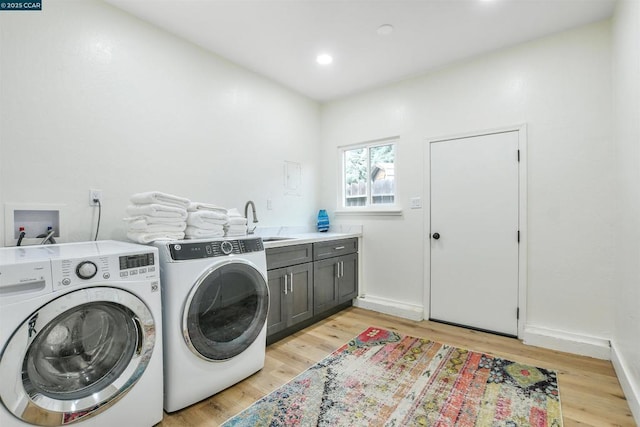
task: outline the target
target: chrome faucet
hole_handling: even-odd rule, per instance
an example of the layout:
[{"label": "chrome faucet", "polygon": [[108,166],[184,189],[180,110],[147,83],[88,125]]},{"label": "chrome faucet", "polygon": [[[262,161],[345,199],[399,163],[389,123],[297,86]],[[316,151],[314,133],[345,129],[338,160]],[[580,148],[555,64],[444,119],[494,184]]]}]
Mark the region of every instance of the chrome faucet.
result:
[{"label": "chrome faucet", "polygon": [[[258,219],[257,218],[255,205],[253,201],[249,200],[245,205],[244,210],[244,215],[247,219],[248,221],[248,210],[250,204],[252,208],[253,222],[254,223],[258,223]],[[247,225],[247,233],[249,234],[253,234],[255,230],[256,226],[252,227],[254,228],[249,228],[248,223]]]}]

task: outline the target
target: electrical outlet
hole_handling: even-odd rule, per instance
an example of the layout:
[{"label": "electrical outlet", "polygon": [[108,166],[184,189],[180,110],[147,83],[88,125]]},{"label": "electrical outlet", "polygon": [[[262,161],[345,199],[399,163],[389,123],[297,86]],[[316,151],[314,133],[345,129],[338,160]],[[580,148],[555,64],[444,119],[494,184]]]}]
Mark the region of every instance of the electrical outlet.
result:
[{"label": "electrical outlet", "polygon": [[96,202],[94,202],[94,200],[98,200],[98,201],[102,202],[102,190],[90,189],[90,193],[89,204],[91,206],[96,206],[99,204]]}]

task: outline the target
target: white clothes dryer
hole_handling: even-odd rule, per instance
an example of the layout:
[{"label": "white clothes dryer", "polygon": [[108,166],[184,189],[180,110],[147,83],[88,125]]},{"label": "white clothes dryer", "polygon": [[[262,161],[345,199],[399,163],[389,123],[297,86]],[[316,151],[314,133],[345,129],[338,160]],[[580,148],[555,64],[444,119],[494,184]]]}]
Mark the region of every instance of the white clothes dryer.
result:
[{"label": "white clothes dryer", "polygon": [[265,252],[261,238],[240,238],[234,239],[167,241],[154,243],[159,249],[163,304],[165,381],[164,408],[167,412],[172,412],[193,404],[235,384],[258,371],[264,366],[266,343],[266,323],[269,300]]},{"label": "white clothes dryer", "polygon": [[1,427],[58,426],[72,424],[79,427],[152,426],[162,420],[162,310],[157,248],[115,241],[95,242],[0,248],[0,423]]}]

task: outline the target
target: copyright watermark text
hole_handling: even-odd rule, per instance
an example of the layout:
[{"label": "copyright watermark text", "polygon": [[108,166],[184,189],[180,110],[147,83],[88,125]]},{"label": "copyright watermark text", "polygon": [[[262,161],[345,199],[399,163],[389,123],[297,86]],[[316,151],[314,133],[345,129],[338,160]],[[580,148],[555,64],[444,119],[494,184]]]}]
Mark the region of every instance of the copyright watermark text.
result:
[{"label": "copyright watermark text", "polygon": [[0,11],[38,11],[42,10],[42,2],[40,1],[15,2],[8,1],[2,1],[0,4]]}]

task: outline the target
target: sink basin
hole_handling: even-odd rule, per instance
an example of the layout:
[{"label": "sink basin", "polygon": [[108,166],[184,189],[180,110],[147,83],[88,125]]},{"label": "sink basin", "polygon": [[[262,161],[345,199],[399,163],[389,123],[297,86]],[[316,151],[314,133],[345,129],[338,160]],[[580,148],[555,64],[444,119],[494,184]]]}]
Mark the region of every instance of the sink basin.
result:
[{"label": "sink basin", "polygon": [[270,236],[268,237],[263,237],[262,240],[264,242],[270,242],[277,241],[288,240],[295,239],[292,237],[288,237],[274,236]]}]

